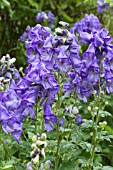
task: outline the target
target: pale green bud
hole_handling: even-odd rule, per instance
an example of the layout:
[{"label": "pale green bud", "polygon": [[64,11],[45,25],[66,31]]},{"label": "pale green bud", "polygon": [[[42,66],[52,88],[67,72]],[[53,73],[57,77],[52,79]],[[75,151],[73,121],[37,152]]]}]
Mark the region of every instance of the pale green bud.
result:
[{"label": "pale green bud", "polygon": [[91,111],[91,106],[88,106],[87,110],[90,111]]},{"label": "pale green bud", "polygon": [[34,152],[33,150],[30,154],[30,157],[33,157],[34,153]]},{"label": "pale green bud", "polygon": [[49,170],[51,166],[51,161],[49,160],[47,160],[44,165],[44,168],[47,170]]},{"label": "pale green bud", "polygon": [[107,100],[105,103],[105,105],[108,105],[109,104]]},{"label": "pale green bud", "polygon": [[41,140],[44,141],[46,140],[47,136],[45,133],[42,133],[40,137]]},{"label": "pale green bud", "polygon": [[9,60],[9,64],[13,64],[16,60],[16,58],[12,58]]},{"label": "pale green bud", "polygon": [[35,135],[32,137],[32,141],[35,142],[37,141],[37,136]]},{"label": "pale green bud", "polygon": [[58,33],[62,34],[62,29],[58,27],[58,28],[55,29],[55,32]]},{"label": "pale green bud", "polygon": [[103,129],[106,127],[107,123],[106,121],[102,121],[104,122],[99,122],[100,127]]},{"label": "pale green bud", "polygon": [[94,109],[95,111],[99,111],[97,110],[100,108],[96,107]]},{"label": "pale green bud", "polygon": [[32,150],[33,149],[37,147],[35,143],[34,142],[31,146]]},{"label": "pale green bud", "polygon": [[38,147],[42,146],[43,148],[47,147],[47,142],[39,140],[37,140],[36,144]]},{"label": "pale green bud", "polygon": [[45,151],[43,147],[40,154],[41,159],[42,158],[45,159]]},{"label": "pale green bud", "polygon": [[35,164],[39,165],[39,155],[36,155],[36,157],[32,159],[32,164],[37,165]]},{"label": "pale green bud", "polygon": [[75,106],[73,109],[73,113],[76,114],[80,113],[79,112],[77,107]]}]

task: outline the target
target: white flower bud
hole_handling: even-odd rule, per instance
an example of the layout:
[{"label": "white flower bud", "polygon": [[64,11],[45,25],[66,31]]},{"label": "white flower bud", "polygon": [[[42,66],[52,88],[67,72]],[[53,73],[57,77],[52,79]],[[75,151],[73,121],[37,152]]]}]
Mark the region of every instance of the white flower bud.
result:
[{"label": "white flower bud", "polygon": [[32,137],[32,141],[35,142],[37,141],[37,136],[35,135]]},{"label": "white flower bud", "polygon": [[51,161],[49,160],[47,160],[44,165],[44,168],[47,170],[49,170],[51,166]]},{"label": "white flower bud", "polygon": [[45,141],[47,137],[48,136],[44,133],[42,133],[40,137],[41,140]]},{"label": "white flower bud", "polygon": [[33,149],[37,147],[35,143],[34,142],[31,146],[32,150]]},{"label": "white flower bud", "polygon": [[9,60],[9,64],[13,64],[16,60],[16,58],[12,58]]},{"label": "white flower bud", "polygon": [[95,111],[99,111],[97,110],[100,108],[96,107],[94,109]]},{"label": "white flower bud", "polygon": [[5,56],[3,56],[0,61],[3,63],[5,62]]},{"label": "white flower bud", "polygon": [[58,27],[58,28],[55,29],[55,32],[58,33],[62,34],[62,29]]},{"label": "white flower bud", "polygon": [[41,158],[45,159],[45,151],[43,147],[40,154]]},{"label": "white flower bud", "polygon": [[4,79],[4,77],[0,77],[0,81],[1,83]]},{"label": "white flower bud", "polygon": [[32,162],[35,166],[36,164],[39,165],[39,155],[36,155],[36,157],[32,159]]},{"label": "white flower bud", "polygon": [[91,111],[91,106],[88,106],[87,110],[90,111]]},{"label": "white flower bud", "polygon": [[78,108],[75,106],[73,109],[73,113],[75,114],[79,113]]},{"label": "white flower bud", "polygon": [[37,140],[36,144],[38,147],[42,146],[43,148],[47,147],[47,142],[43,141]]},{"label": "white flower bud", "polygon": [[105,105],[108,105],[109,104],[107,100],[105,103]]},{"label": "white flower bud", "polygon": [[104,122],[99,122],[100,127],[103,129],[106,127],[107,123],[106,121],[102,121]]}]

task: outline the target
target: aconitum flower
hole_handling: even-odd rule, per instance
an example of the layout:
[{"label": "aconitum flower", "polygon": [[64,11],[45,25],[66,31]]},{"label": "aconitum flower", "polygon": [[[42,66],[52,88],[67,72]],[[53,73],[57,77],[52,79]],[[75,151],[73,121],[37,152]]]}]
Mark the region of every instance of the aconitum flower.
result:
[{"label": "aconitum flower", "polygon": [[98,6],[97,11],[100,13],[104,12],[109,9],[109,3],[108,3],[104,0],[101,0],[97,1]]},{"label": "aconitum flower", "polygon": [[53,13],[52,12],[48,12],[47,16],[48,14],[48,18],[49,26],[53,26],[54,24],[55,17]]},{"label": "aconitum flower", "polygon": [[101,29],[101,25],[98,19],[95,15],[91,14],[90,15],[86,14],[85,15],[83,19],[82,18],[80,22],[73,24],[75,25],[71,28],[70,32],[74,34],[76,34],[78,31],[78,33],[83,32],[90,33]]},{"label": "aconitum flower", "polygon": [[54,125],[57,121],[58,120],[56,115],[53,114],[51,109],[51,105],[49,103],[45,103],[44,106],[44,118],[45,122],[44,125],[47,132],[52,131],[54,129]]},{"label": "aconitum flower", "polygon": [[36,17],[36,22],[38,23],[45,22],[48,18],[47,14],[45,13],[47,12],[42,11],[42,12],[37,14]]},{"label": "aconitum flower", "polygon": [[79,114],[76,115],[77,126],[80,126],[82,123],[82,116]]},{"label": "aconitum flower", "polygon": [[31,28],[30,26],[27,26],[24,32],[20,37],[21,42],[25,42],[28,38],[28,34]]},{"label": "aconitum flower", "polygon": [[47,13],[43,11],[39,13],[36,15],[36,22],[39,23],[43,23],[48,22],[49,26],[53,26],[54,24],[54,22],[55,18],[53,13],[49,11],[48,13]]},{"label": "aconitum flower", "polygon": [[10,58],[9,54],[6,54],[8,55],[2,57],[0,60],[0,87],[2,90],[6,87],[4,86],[10,85],[12,79],[13,80],[15,81],[15,84],[16,82],[17,84],[20,79],[20,74],[18,70],[14,67],[14,63],[16,60],[16,58]]}]

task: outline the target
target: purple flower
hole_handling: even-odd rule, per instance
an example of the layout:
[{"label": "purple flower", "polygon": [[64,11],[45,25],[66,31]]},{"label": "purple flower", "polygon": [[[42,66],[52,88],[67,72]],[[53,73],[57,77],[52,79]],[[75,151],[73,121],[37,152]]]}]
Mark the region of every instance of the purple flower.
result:
[{"label": "purple flower", "polygon": [[105,2],[105,0],[100,0],[98,1],[97,2],[98,6],[97,11],[100,13],[105,12],[108,8],[109,10],[109,3]]},{"label": "purple flower", "polygon": [[75,25],[71,28],[70,32],[73,34],[77,33],[78,31],[78,33],[85,32],[90,33],[95,31],[100,30],[101,26],[101,25],[97,17],[92,14],[88,15],[89,14],[86,14],[83,19],[79,22],[74,24]]},{"label": "purple flower", "polygon": [[36,22],[39,23],[43,23],[48,22],[49,26],[53,26],[54,24],[54,22],[55,18],[53,13],[49,11],[48,13],[47,13],[43,11],[42,12],[37,14],[36,17]]},{"label": "purple flower", "polygon": [[57,116],[52,113],[51,106],[47,103],[45,103],[44,108],[44,118],[45,122],[44,125],[47,132],[52,131],[54,129],[54,125],[57,121]]},{"label": "purple flower", "polygon": [[37,14],[36,17],[36,22],[38,23],[45,22],[48,18],[47,14],[45,13],[47,12],[42,11],[42,12]]},{"label": "purple flower", "polygon": [[49,26],[53,26],[54,24],[55,17],[53,13],[52,12],[48,12],[47,16],[48,14],[48,18]]},{"label": "purple flower", "polygon": [[79,114],[76,115],[77,126],[80,126],[82,123],[82,116]]}]

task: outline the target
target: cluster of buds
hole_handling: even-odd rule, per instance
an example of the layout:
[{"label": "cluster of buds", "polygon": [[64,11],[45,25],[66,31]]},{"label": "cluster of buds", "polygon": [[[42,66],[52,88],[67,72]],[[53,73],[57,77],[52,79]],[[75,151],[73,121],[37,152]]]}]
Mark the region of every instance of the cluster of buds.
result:
[{"label": "cluster of buds", "polygon": [[9,54],[6,54],[8,55],[2,57],[0,60],[0,89],[1,91],[4,90],[5,85],[8,84],[9,84],[10,80],[13,79],[16,81],[18,81],[20,79],[20,75],[17,69],[15,69],[14,64],[14,63],[16,60],[16,58],[10,58]]},{"label": "cluster of buds", "polygon": [[34,135],[32,139],[33,143],[31,147],[32,147],[33,150],[30,155],[31,155],[32,160],[32,164],[39,164],[39,158],[44,159],[45,159],[45,149],[47,146],[46,138],[46,134],[44,133],[43,133],[39,136],[41,137],[39,137],[35,135]]},{"label": "cluster of buds", "polygon": [[[27,165],[27,170],[30,170],[28,169],[32,170],[29,168],[35,167],[34,166],[38,168],[39,166],[39,160],[41,159],[45,159],[45,148],[47,147],[46,134],[44,133],[42,133],[39,137],[36,135],[33,136],[32,139],[33,142],[31,146],[33,150],[30,155],[31,157],[31,163],[30,161]],[[41,163],[40,170],[48,170],[50,168],[51,164],[51,163],[48,159],[45,163]]]},{"label": "cluster of buds", "polygon": [[[71,105],[65,109],[64,112],[72,113],[73,115],[72,119],[75,118],[76,124],[78,126],[80,126],[81,125],[83,121],[82,122],[82,117],[79,113],[79,111],[77,107],[75,106],[73,109]],[[65,116],[67,120],[69,120],[69,116],[65,115],[67,116]]]},{"label": "cluster of buds", "polygon": [[105,121],[101,122],[99,122],[100,127],[104,130],[104,129],[107,125],[107,122]]}]

